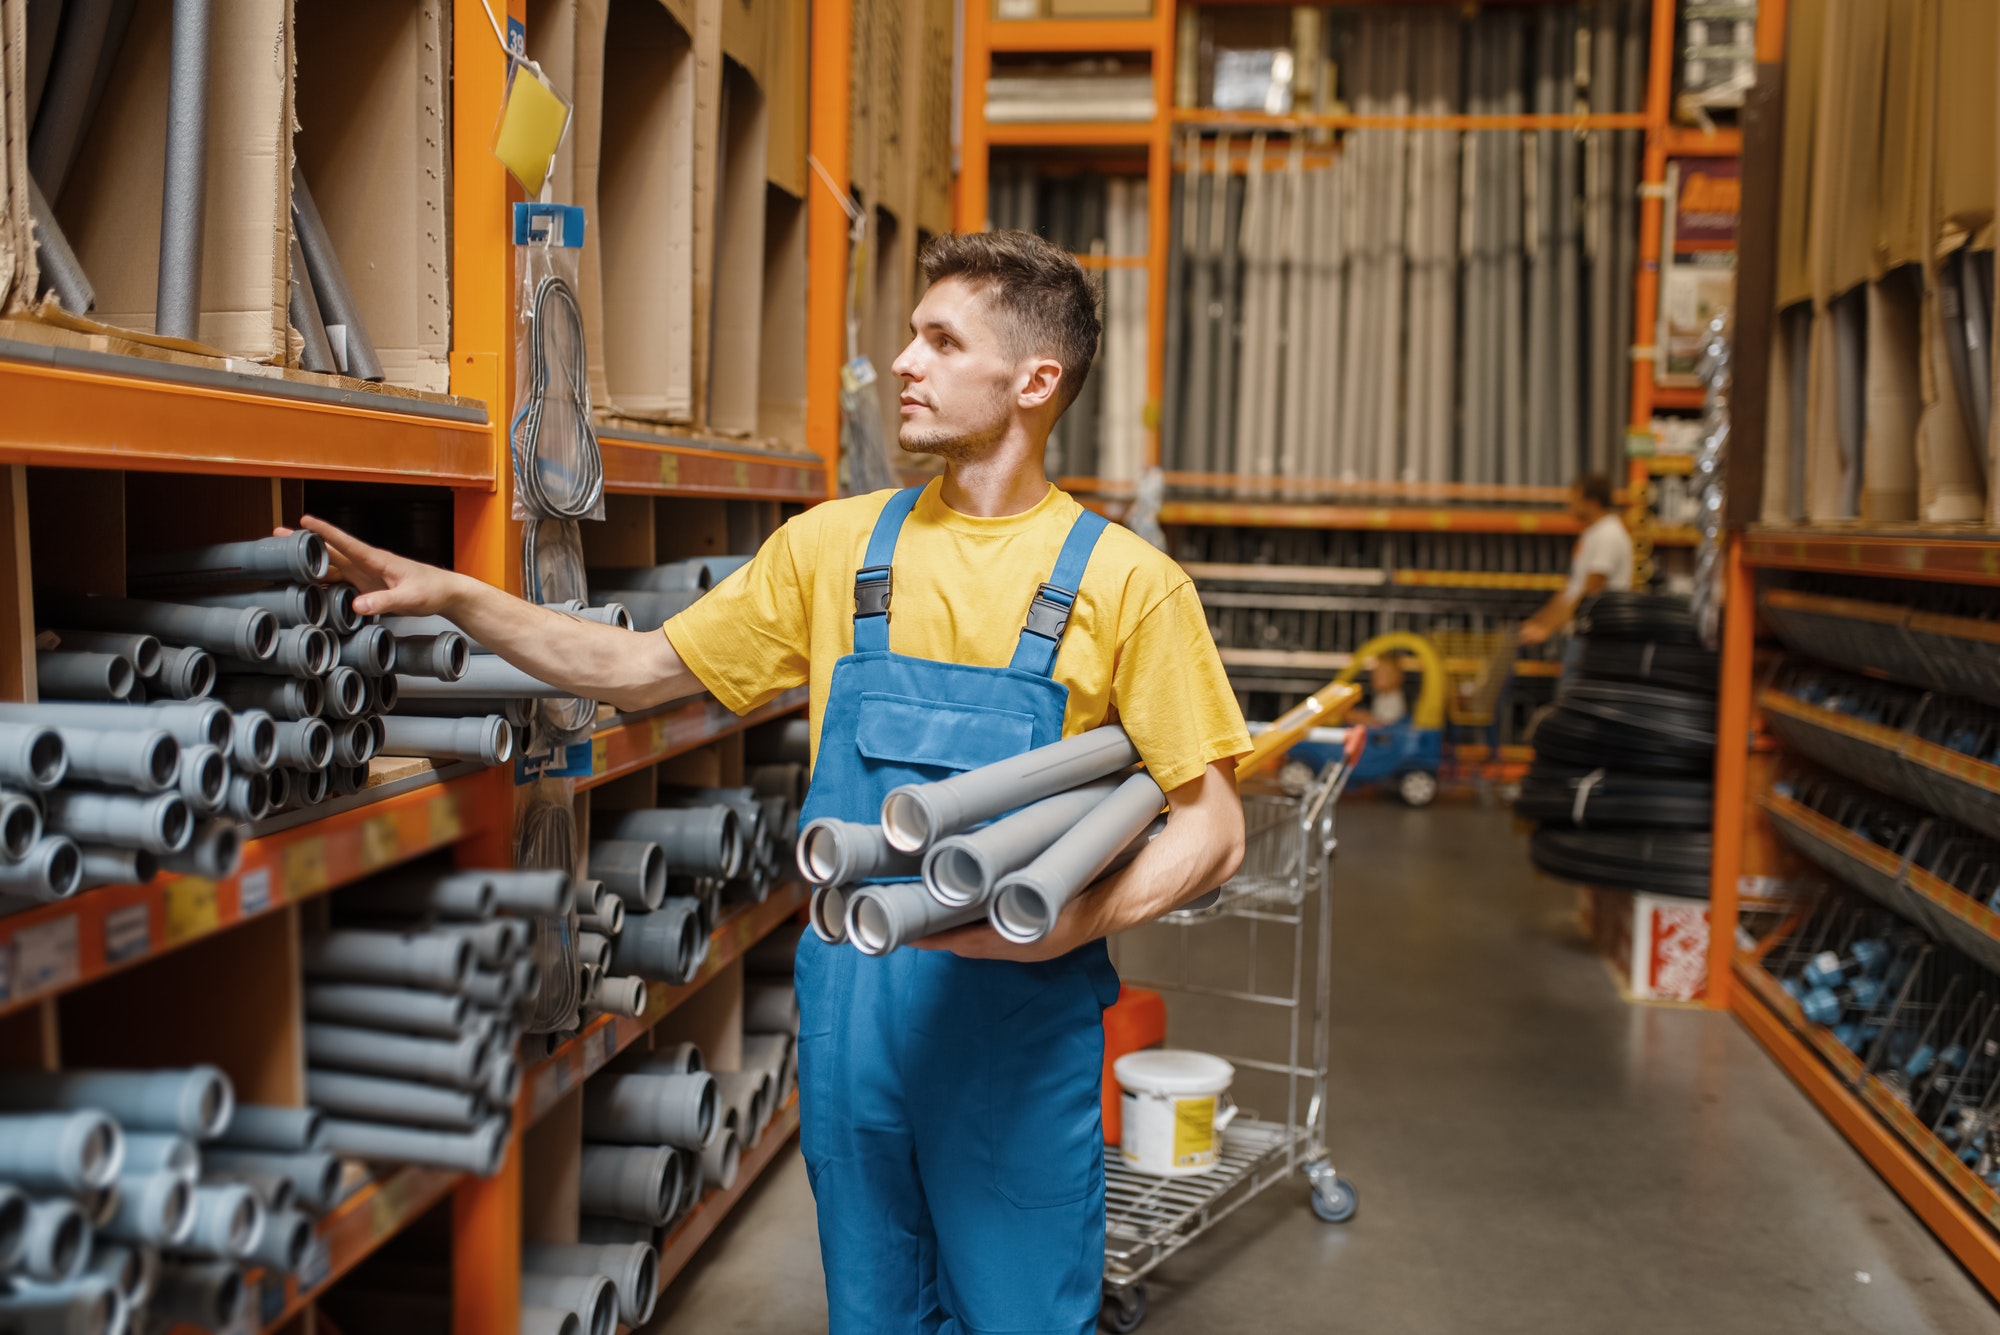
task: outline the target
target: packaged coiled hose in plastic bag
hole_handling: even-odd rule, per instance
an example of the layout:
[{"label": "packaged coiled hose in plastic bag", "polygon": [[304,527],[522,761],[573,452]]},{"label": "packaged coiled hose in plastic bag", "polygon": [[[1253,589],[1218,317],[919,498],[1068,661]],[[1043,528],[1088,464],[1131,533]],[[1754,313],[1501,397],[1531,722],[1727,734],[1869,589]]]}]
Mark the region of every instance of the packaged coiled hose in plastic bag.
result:
[{"label": "packaged coiled hose in plastic bag", "polygon": [[603,460],[592,420],[586,340],[577,291],[577,272],[585,225],[584,211],[577,206],[523,203],[515,205],[516,369],[510,435],[515,480],[514,519],[603,519]]}]

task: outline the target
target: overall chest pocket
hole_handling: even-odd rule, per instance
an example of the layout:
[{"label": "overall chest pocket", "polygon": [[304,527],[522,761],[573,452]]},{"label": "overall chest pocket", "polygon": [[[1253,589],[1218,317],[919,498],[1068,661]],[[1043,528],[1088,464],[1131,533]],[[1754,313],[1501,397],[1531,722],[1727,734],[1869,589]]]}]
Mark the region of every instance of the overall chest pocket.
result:
[{"label": "overall chest pocket", "polygon": [[1035,716],[1025,711],[971,703],[937,701],[883,692],[865,692],[860,698],[856,719],[855,746],[865,759],[894,765],[954,771],[971,770],[1012,757],[1033,748]]}]

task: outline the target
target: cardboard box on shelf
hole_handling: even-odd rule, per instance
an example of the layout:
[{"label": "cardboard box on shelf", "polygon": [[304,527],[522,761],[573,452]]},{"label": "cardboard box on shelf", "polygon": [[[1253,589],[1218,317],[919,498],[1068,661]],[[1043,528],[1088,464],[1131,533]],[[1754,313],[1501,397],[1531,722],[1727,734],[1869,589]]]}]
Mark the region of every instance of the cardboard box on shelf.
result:
[{"label": "cardboard box on shelf", "polygon": [[760,392],[760,364],[765,308],[763,297],[767,184],[765,160],[767,126],[765,98],[745,68],[729,60],[725,67],[722,95],[721,140],[718,169],[719,225],[715,236],[712,337],[708,351],[708,392],[706,422],[711,429],[730,435],[757,435]]},{"label": "cardboard box on shelf", "polygon": [[[758,81],[765,98],[768,128],[766,166],[769,181],[802,200],[808,191],[807,140],[807,73],[809,61],[808,6],[799,2],[782,5],[778,33],[772,40],[768,63]],[[949,83],[949,49],[947,45],[945,78]]]},{"label": "cardboard box on shelf", "polygon": [[920,21],[912,21],[912,65],[917,83],[912,101],[912,125],[908,135],[915,176],[912,206],[916,227],[932,236],[951,230],[952,141],[951,133],[954,20],[952,0],[920,0]]},{"label": "cardboard box on shelf", "polygon": [[761,344],[759,350],[758,433],[780,446],[798,450],[806,449],[805,418],[806,384],[805,329],[799,313],[805,309],[807,288],[806,207],[803,200],[774,185],[768,188],[765,214]]}]

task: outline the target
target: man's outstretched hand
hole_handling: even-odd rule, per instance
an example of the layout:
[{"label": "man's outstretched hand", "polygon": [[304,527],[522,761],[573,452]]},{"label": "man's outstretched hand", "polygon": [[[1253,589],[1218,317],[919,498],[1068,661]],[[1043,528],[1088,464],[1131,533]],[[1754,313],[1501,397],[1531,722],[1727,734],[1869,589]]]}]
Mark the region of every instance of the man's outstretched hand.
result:
[{"label": "man's outstretched hand", "polygon": [[[458,594],[463,576],[371,546],[331,524],[311,516],[303,516],[299,525],[321,537],[327,545],[333,577],[353,584],[360,592],[353,605],[359,614],[417,616],[447,614]],[[285,537],[294,530],[280,526],[275,533]]]}]

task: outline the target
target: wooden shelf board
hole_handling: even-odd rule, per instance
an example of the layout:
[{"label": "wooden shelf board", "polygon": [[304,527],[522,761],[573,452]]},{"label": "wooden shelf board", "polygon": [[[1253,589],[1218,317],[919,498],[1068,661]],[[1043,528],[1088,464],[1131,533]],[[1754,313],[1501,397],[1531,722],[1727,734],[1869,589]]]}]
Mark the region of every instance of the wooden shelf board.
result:
[{"label": "wooden shelf board", "polygon": [[1858,1059],[1817,1027],[1806,1025],[1792,1001],[1753,959],[1739,954],[1733,968],[1741,986],[1731,989],[1730,1008],[1742,1023],[1896,1193],[1922,1219],[1992,1297],[2000,1298],[2000,1198],[1972,1173],[1875,1078],[1864,1073]]},{"label": "wooden shelf board", "polygon": [[492,782],[489,770],[445,782],[423,783],[393,795],[247,842],[238,874],[218,883],[195,877],[163,875],[143,885],[107,886],[85,891],[67,901],[0,918],[0,1015],[73,989],[307,897],[322,893],[457,841],[491,814],[483,809],[478,787]]},{"label": "wooden shelf board", "polygon": [[826,462],[815,455],[763,451],[721,442],[615,426],[600,426],[597,433],[604,462],[606,490],[617,493],[813,502],[828,496]]},{"label": "wooden shelf board", "polygon": [[796,1093],[775,1113],[756,1145],[743,1151],[736,1180],[728,1190],[710,1191],[666,1238],[660,1250],[659,1272],[662,1291],[685,1269],[699,1249],[788,1144],[799,1128],[799,1103]]},{"label": "wooden shelf board", "polygon": [[1137,52],[1154,50],[1162,31],[1156,18],[1110,19],[993,20],[987,28],[991,51],[1022,53],[1047,52]]},{"label": "wooden shelf board", "polygon": [[1970,524],[1960,525],[1861,529],[1858,525],[1837,528],[1751,527],[1741,538],[1743,560],[1752,567],[1787,569],[2000,585],[2000,531]]},{"label": "wooden shelf board", "polygon": [[787,882],[775,887],[764,903],[748,906],[719,923],[711,937],[708,956],[693,978],[681,986],[650,982],[645,1016],[636,1019],[612,1016],[599,1016],[560,1049],[528,1070],[516,1109],[517,1125],[528,1126],[546,1114],[562,1097],[598,1071],[777,928],[794,917],[810,896],[803,883]]},{"label": "wooden shelf board", "polygon": [[72,467],[415,483],[493,490],[496,484],[495,436],[483,407],[298,383],[251,373],[0,340],[0,462]]},{"label": "wooden shelf board", "polygon": [[647,715],[618,721],[596,733],[591,740],[591,769],[588,776],[578,778],[578,789],[586,789],[684,753],[731,734],[799,710],[807,704],[806,688],[789,690],[762,707],[739,717],[708,695],[676,703]]}]

